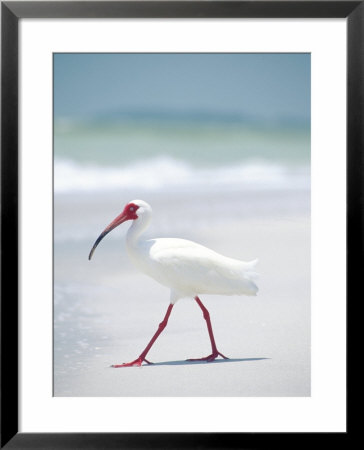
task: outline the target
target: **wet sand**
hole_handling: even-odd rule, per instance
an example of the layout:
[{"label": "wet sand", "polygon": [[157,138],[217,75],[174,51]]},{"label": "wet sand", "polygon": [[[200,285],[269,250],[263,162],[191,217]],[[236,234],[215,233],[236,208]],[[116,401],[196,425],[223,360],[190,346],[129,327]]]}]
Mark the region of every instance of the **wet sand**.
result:
[{"label": "wet sand", "polygon": [[[188,194],[184,193],[147,194],[135,193],[87,195],[58,195],[55,199],[55,225],[54,266],[55,284],[54,307],[54,396],[310,396],[310,228],[308,191],[259,191],[247,193]],[[194,240],[223,254],[245,260],[259,258],[258,297],[200,296],[210,313],[218,349],[231,359],[219,359],[212,363],[186,362],[187,358],[206,356],[211,351],[205,322],[199,309],[193,299],[182,299],[175,305],[167,327],[148,354],[148,359],[156,364],[137,368],[112,369],[109,365],[131,361],[139,355],[151,338],[164,315],[169,302],[169,290],[136,270],[127,258],[124,240],[128,225],[124,224],[107,236],[97,249],[91,262],[87,258],[92,244],[100,232],[120,211],[125,202],[140,197],[152,204],[155,216],[147,237],[179,237]]]}]

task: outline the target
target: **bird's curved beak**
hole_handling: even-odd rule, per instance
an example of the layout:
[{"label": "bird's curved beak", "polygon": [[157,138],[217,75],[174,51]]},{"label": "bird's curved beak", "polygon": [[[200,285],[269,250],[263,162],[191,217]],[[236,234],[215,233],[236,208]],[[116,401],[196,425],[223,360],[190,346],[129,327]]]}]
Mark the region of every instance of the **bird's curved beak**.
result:
[{"label": "bird's curved beak", "polygon": [[130,218],[123,212],[113,220],[104,230],[99,236],[95,242],[90,252],[88,259],[91,260],[91,259],[96,248],[99,243],[108,233],[121,224],[126,221],[130,219]]}]

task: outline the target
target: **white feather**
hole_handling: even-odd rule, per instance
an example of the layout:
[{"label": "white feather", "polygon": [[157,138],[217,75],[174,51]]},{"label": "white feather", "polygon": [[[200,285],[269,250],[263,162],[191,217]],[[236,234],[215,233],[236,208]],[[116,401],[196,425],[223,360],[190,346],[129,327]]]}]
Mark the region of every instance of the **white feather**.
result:
[{"label": "white feather", "polygon": [[246,262],[224,256],[212,250],[194,242],[187,240],[171,238],[163,238],[148,240],[140,240],[140,235],[149,224],[151,217],[151,209],[149,205],[139,200],[132,201],[139,206],[137,213],[138,219],[134,220],[128,232],[127,241],[127,247],[130,258],[141,271],[150,276],[160,283],[172,289],[172,302],[184,297],[189,296],[193,297],[200,294],[241,295],[256,295],[258,288],[253,280],[256,276],[255,268],[257,260]]}]

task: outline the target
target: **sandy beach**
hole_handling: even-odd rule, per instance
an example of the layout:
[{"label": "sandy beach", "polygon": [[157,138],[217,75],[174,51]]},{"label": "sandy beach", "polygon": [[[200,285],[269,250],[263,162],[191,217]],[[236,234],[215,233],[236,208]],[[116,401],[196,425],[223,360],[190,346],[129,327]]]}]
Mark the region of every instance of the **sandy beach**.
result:
[{"label": "sandy beach", "polygon": [[[310,396],[310,190],[257,190],[252,192],[183,193],[148,193],[148,199],[142,192],[57,194],[55,198],[54,267],[54,396],[61,396]],[[97,249],[92,262],[86,259],[94,241],[102,230],[121,210],[125,203],[134,198],[142,198],[152,205],[155,217],[146,237],[180,237],[196,241],[225,255],[248,261],[259,257],[258,297],[202,296],[202,300],[209,309],[218,349],[231,359],[212,362],[187,362],[186,358],[201,357],[211,353],[205,321],[194,299],[182,299],[175,305],[167,327],[147,356],[155,364],[134,368],[113,369],[109,365],[131,361],[139,355],[149,341],[163,317],[169,302],[169,290],[136,270],[128,259],[125,250],[125,236],[128,224],[124,224],[107,236]]]}]

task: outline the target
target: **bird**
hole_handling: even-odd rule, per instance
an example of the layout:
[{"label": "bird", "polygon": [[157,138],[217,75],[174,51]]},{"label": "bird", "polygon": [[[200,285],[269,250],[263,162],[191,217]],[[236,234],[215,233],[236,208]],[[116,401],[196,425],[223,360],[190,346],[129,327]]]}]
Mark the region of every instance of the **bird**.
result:
[{"label": "bird", "polygon": [[152,208],[148,203],[142,200],[134,200],[127,203],[122,212],[104,229],[96,240],[87,258],[91,260],[95,250],[102,239],[111,231],[126,221],[132,222],[127,232],[126,241],[126,250],[131,260],[139,270],[163,285],[170,288],[170,301],[164,317],[150,341],[138,358],[128,363],[111,365],[115,368],[141,366],[145,363],[152,364],[146,357],[149,351],[166,326],[174,305],[179,299],[190,297],[194,299],[202,311],[206,323],[211,345],[211,353],[207,357],[188,359],[188,361],[200,361],[211,362],[220,356],[224,359],[230,359],[218,351],[213,332],[209,312],[200,299],[201,294],[236,295],[256,296],[258,288],[254,281],[256,277],[255,267],[259,259],[247,262],[224,256],[204,246],[189,240],[174,238],[143,239],[142,234],[148,227],[152,218]]}]

